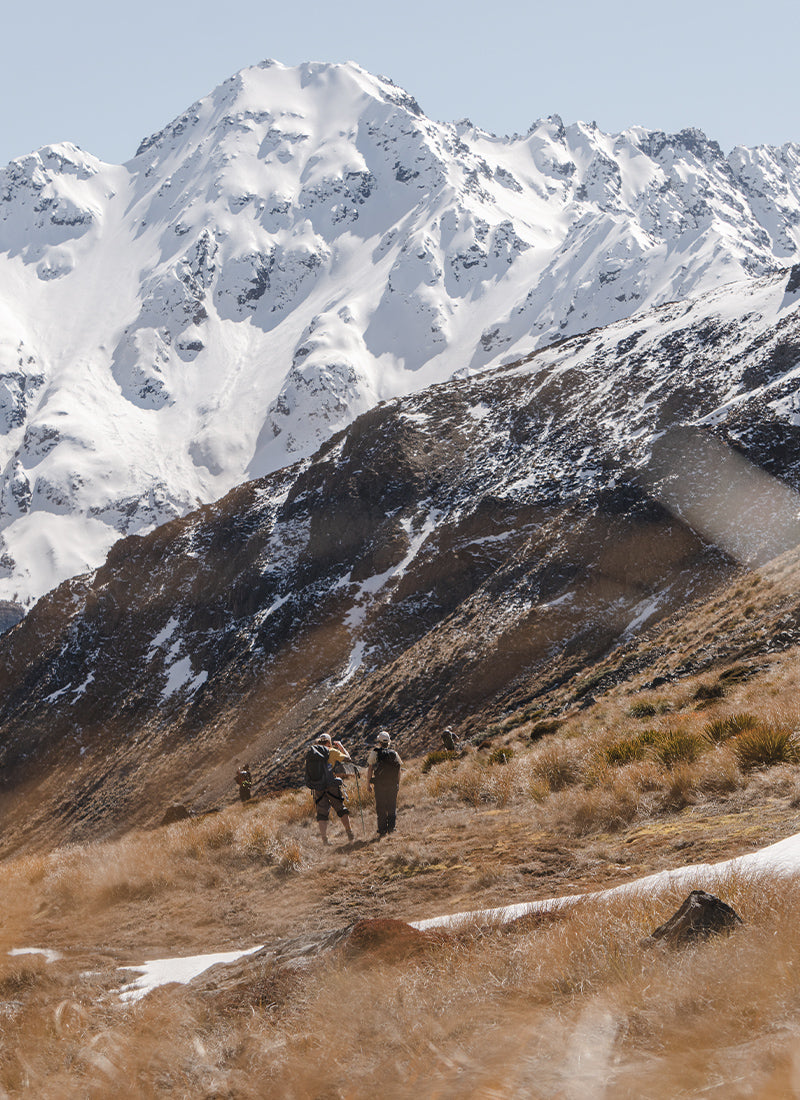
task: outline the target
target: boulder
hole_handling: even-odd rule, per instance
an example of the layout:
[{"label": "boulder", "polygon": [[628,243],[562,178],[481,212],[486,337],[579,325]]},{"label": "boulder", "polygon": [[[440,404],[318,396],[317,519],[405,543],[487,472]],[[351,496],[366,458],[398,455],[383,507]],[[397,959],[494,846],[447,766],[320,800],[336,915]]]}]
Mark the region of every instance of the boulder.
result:
[{"label": "boulder", "polygon": [[722,933],[728,934],[744,923],[732,907],[714,895],[701,890],[693,890],[674,914],[651,934],[649,941],[662,941],[672,947],[686,946]]},{"label": "boulder", "polygon": [[421,931],[400,920],[385,918],[361,919],[350,930],[343,947],[345,957],[368,956],[390,962],[398,962],[440,945],[450,938],[440,930],[428,931]]},{"label": "boulder", "polygon": [[172,804],[166,810],[161,820],[160,825],[165,826],[175,822],[187,819],[191,816],[191,811],[183,804]]}]

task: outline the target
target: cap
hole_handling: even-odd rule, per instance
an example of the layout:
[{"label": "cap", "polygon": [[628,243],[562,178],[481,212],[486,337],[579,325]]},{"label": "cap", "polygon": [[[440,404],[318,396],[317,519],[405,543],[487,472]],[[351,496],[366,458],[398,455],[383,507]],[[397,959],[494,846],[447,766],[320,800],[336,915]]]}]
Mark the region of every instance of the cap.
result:
[{"label": "cap", "polygon": [[377,736],[377,741],[383,744],[388,744],[391,740],[390,734],[385,730],[380,732]]}]

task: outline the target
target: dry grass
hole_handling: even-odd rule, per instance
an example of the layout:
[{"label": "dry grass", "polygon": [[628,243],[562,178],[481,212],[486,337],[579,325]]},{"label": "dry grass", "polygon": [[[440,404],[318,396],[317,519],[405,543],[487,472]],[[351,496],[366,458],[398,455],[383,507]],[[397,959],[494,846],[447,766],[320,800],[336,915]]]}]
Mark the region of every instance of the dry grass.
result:
[{"label": "dry grass", "polygon": [[212,885],[232,863],[273,867],[282,872],[298,867],[303,863],[304,843],[296,831],[298,821],[307,824],[310,816],[308,798],[294,794],[276,800],[233,807],[228,811],[179,822],[151,832],[133,832],[117,842],[61,848],[49,855],[32,856],[15,862],[10,873],[15,883],[25,882],[29,890],[35,886],[41,907],[60,910],[78,905],[105,908],[127,901],[152,900],[175,889],[177,883]]},{"label": "dry grass", "polygon": [[[545,919],[529,918],[511,927],[468,927],[421,956],[394,962],[327,951],[300,964],[262,961],[225,995],[203,978],[191,987],[167,987],[128,1007],[119,1003],[114,942],[158,942],[160,914],[169,911],[162,938],[179,945],[160,954],[188,954],[269,940],[245,916],[263,894],[262,913],[276,937],[339,928],[363,915],[443,912],[513,899],[535,882],[539,895],[574,892],[573,878],[613,884],[625,878],[625,864],[648,844],[656,867],[669,865],[663,850],[705,838],[704,811],[758,818],[767,802],[800,805],[797,762],[744,764],[740,748],[752,734],[796,728],[797,716],[779,705],[794,689],[788,674],[775,698],[751,682],[731,683],[722,702],[696,712],[692,683],[666,689],[646,724],[630,718],[631,698],[622,692],[563,720],[531,743],[528,725],[509,722],[487,749],[443,760],[423,774],[422,761],[411,761],[403,773],[399,835],[354,854],[340,847],[342,825],[332,820],[330,849],[320,849],[306,792],[293,792],[104,844],[77,846],[4,864],[0,922],[0,1097],[224,1097],[349,1098],[369,1097],[604,1097],[656,1100],[704,1095],[800,1097],[796,1015],[800,1000],[800,885],[792,881],[699,881],[735,906],[747,923],[737,934],[681,953],[643,946],[642,939],[676,909],[688,890],[588,902]],[[5,949],[33,943],[31,929],[71,929],[72,952],[53,964],[37,956],[7,957]],[[230,942],[209,941],[208,928],[232,928]],[[702,862],[702,846],[672,862]],[[373,797],[361,786],[369,826]],[[489,763],[497,749],[507,762]]]},{"label": "dry grass", "polygon": [[709,718],[707,713],[685,713],[677,723],[666,702],[662,704],[659,725],[636,731],[627,730],[629,709],[620,708],[598,727],[565,722],[557,735],[527,749],[517,746],[502,769],[491,766],[491,760],[508,749],[501,744],[488,755],[473,753],[462,759],[444,761],[430,773],[425,793],[443,803],[456,799],[472,807],[491,805],[500,807],[534,801],[540,822],[563,829],[574,828],[581,834],[602,828],[617,829],[638,818],[658,814],[671,814],[706,797],[725,798],[755,782],[752,771],[798,761],[796,741],[792,731],[798,723],[797,714],[767,707],[761,717],[742,710]]},{"label": "dry grass", "polygon": [[800,948],[800,887],[797,882],[732,878],[709,885],[743,915],[743,930],[683,952],[645,945],[643,939],[677,907],[688,889],[584,902],[550,918],[529,918],[509,927],[467,927],[422,955],[391,963],[384,957],[351,959],[328,951],[318,965],[302,966],[297,982],[265,969],[238,990],[250,1006],[246,1012],[221,1011],[220,1002],[198,988],[166,987],[130,1008],[120,1005],[101,977],[75,988],[75,976],[63,965],[21,958],[2,965],[0,991],[3,1005],[0,1086],[7,1096],[166,1097],[370,1097],[539,1097],[596,1095],[659,1098],[699,1095],[718,1088],[727,1096],[793,1096],[799,1084],[795,1059],[800,978],[795,962]]}]

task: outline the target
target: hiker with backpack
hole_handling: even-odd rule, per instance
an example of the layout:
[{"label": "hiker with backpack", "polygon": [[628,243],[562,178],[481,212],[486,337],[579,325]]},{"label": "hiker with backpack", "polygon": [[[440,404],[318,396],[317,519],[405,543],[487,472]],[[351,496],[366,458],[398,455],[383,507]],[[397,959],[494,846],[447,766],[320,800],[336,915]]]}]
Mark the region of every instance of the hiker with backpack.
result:
[{"label": "hiker with backpack", "polygon": [[375,796],[378,836],[385,836],[394,831],[396,823],[396,810],[402,761],[396,750],[391,747],[391,737],[387,731],[382,731],[377,735],[376,743],[367,758],[367,784],[372,784]]},{"label": "hiker with backpack", "polygon": [[352,759],[340,741],[333,742],[329,734],[321,734],[306,753],[305,770],[305,786],[311,790],[314,800],[317,824],[323,844],[328,844],[327,835],[329,812],[332,807],[346,829],[349,842],[354,839],[345,792],[341,778],[334,773],[334,766],[339,762]]}]

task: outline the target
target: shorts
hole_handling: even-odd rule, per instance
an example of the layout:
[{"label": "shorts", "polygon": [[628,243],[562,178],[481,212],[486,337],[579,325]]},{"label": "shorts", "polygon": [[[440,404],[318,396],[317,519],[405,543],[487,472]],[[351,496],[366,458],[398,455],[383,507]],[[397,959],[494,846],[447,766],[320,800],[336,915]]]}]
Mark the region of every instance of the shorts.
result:
[{"label": "shorts", "polygon": [[321,791],[312,791],[316,809],[316,821],[327,821],[329,817],[329,811],[332,807],[340,818],[349,814],[343,783],[338,783],[327,787]]}]

